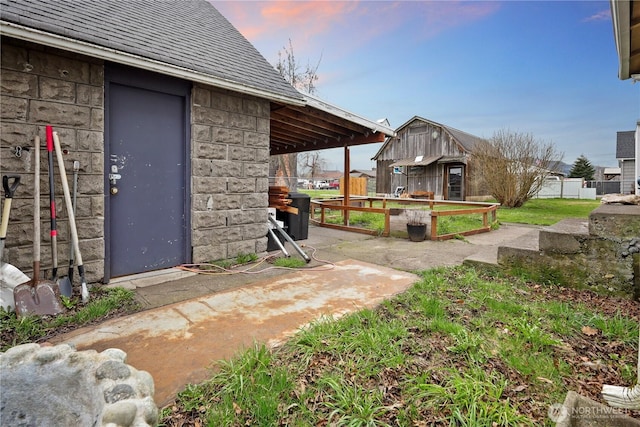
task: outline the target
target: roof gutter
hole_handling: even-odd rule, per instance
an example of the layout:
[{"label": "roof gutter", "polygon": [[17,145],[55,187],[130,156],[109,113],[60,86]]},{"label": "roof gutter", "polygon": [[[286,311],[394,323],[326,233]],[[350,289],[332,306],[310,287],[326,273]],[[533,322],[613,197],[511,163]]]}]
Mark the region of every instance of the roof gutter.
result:
[{"label": "roof gutter", "polygon": [[0,21],[0,35],[11,37],[89,56],[121,64],[152,71],[162,74],[204,84],[210,85],[229,90],[291,105],[306,106],[305,100],[282,96],[268,91],[262,90],[235,82],[196,71],[131,54],[117,50],[65,37],[4,21]]},{"label": "roof gutter", "polygon": [[630,2],[626,1],[610,0],[612,21],[613,25],[614,35],[619,62],[619,69],[618,76],[620,80],[625,80],[630,78],[629,72],[630,50]]}]

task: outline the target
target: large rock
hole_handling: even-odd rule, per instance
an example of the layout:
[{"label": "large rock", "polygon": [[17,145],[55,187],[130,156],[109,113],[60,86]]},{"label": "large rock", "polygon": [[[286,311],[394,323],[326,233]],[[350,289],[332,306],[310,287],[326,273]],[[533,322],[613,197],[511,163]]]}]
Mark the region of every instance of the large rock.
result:
[{"label": "large rock", "polygon": [[3,425],[26,426],[155,426],[158,418],[158,409],[153,400],[154,388],[153,379],[149,373],[137,370],[126,364],[126,353],[118,349],[109,349],[99,353],[93,350],[78,352],[72,347],[66,344],[44,347],[37,344],[27,344],[14,347],[0,354],[0,375],[2,379],[2,392],[0,396],[0,417]]}]

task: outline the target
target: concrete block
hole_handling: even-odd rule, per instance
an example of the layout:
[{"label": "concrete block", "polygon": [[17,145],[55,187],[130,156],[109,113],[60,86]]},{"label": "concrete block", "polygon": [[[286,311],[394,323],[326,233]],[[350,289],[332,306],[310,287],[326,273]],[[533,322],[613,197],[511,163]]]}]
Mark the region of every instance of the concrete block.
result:
[{"label": "concrete block", "polygon": [[[73,82],[64,80],[45,77],[40,77],[39,81],[40,99],[61,101],[70,102],[75,102],[76,98],[76,84]],[[88,102],[83,103],[88,105]]]},{"label": "concrete block", "polygon": [[209,107],[211,106],[211,92],[207,89],[201,86],[194,86],[192,94],[192,102],[194,106]]},{"label": "concrete block", "polygon": [[0,117],[4,120],[26,121],[27,116],[27,112],[29,105],[28,100],[23,98],[18,98],[10,96],[2,96],[0,99]]},{"label": "concrete block", "polygon": [[214,142],[230,144],[243,144],[243,133],[241,130],[222,127],[212,127],[212,139]]},{"label": "concrete block", "polygon": [[223,126],[229,122],[228,117],[229,113],[227,112],[204,107],[194,106],[192,109],[192,117],[193,123],[202,125],[217,126]]},{"label": "concrete block", "polygon": [[38,83],[37,76],[25,73],[6,70],[3,70],[0,76],[0,83],[3,94],[6,94],[21,97],[27,97],[32,98],[37,96]]},{"label": "concrete block", "polygon": [[36,123],[53,124],[63,126],[90,128],[91,124],[91,109],[86,106],[80,106],[48,101],[32,100],[29,106],[29,116],[31,121]]},{"label": "concrete block", "polygon": [[583,220],[575,219],[567,219],[559,222],[550,227],[546,227],[540,231],[539,238],[539,249],[546,252],[566,254],[578,253],[582,250],[583,242],[589,238],[588,222]]},{"label": "concrete block", "polygon": [[194,157],[200,159],[223,160],[227,160],[227,145],[223,144],[214,144],[207,142],[203,143],[194,143]]},{"label": "concrete block", "polygon": [[617,240],[618,239],[631,239],[640,236],[640,206],[632,205],[604,204],[592,211],[589,217],[589,231],[591,235],[604,238]]}]

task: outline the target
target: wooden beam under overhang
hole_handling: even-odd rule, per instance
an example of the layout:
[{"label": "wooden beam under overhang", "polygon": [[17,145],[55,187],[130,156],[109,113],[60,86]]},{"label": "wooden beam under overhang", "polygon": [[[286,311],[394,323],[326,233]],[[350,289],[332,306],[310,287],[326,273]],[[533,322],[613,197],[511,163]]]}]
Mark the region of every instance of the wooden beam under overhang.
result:
[{"label": "wooden beam under overhang", "polygon": [[302,143],[292,146],[283,147],[279,145],[272,147],[270,155],[286,154],[289,153],[313,151],[323,149],[340,148],[340,147],[360,145],[374,143],[384,142],[386,136],[381,132],[375,132],[375,133],[355,135],[352,137],[329,140],[321,143],[309,141],[304,146]]},{"label": "wooden beam under overhang", "polygon": [[306,107],[289,106],[288,109],[298,111],[302,113],[303,115],[317,118],[325,122],[337,124],[339,123],[340,126],[355,132],[362,133],[363,126],[345,119],[336,116],[314,108],[306,106]]},{"label": "wooden beam under overhang", "polygon": [[345,120],[338,117],[332,116],[322,119],[316,116],[301,112],[290,108],[272,111],[272,119],[294,123],[301,123],[319,130],[319,132],[326,131],[330,133],[341,134],[350,133],[354,131],[362,132],[363,128],[354,129],[352,126],[344,126]]},{"label": "wooden beam under overhang", "polygon": [[305,135],[318,135],[318,140],[320,137],[327,138],[335,138],[346,133],[343,128],[341,131],[329,130],[325,128],[315,126],[311,124],[298,120],[273,115],[271,120],[272,124],[271,126],[276,128],[293,132]]}]

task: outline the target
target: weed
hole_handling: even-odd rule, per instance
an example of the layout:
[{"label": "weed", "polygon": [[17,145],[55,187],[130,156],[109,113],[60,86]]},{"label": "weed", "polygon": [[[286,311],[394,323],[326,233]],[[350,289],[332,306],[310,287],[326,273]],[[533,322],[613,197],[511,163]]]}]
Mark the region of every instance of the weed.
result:
[{"label": "weed", "polygon": [[275,266],[289,268],[300,268],[304,267],[307,263],[303,260],[298,258],[292,258],[280,257],[275,259],[273,263]]},{"label": "weed", "polygon": [[[138,306],[134,299],[133,291],[122,288],[91,288],[92,297],[86,305],[81,305],[76,297],[66,300],[65,307],[72,313],[63,313],[56,316],[39,317],[35,316],[22,316],[18,318],[15,312],[0,311],[0,331],[3,337],[1,352],[13,346],[24,343],[37,341],[46,336],[49,330],[71,325],[80,326],[105,317],[110,313],[119,312],[133,312],[138,310]],[[10,341],[6,337],[11,336]]]},{"label": "weed", "polygon": [[386,410],[382,402],[382,396],[379,390],[366,390],[354,384],[350,384],[339,377],[325,377],[318,380],[318,385],[327,389],[324,404],[331,411],[328,418],[329,425],[357,427],[382,426],[387,424],[378,420],[385,414]]},{"label": "weed", "polygon": [[255,253],[243,254],[241,253],[236,256],[236,262],[238,265],[242,265],[254,262],[258,259],[257,255]]},{"label": "weed", "polygon": [[74,308],[76,305],[77,301],[69,297],[62,295],[61,294],[60,298],[63,306],[68,310]]},{"label": "weed", "polygon": [[518,425],[534,425],[527,418],[520,414],[515,406],[508,400],[502,398],[508,381],[498,372],[487,373],[479,367],[473,366],[466,372],[459,372],[455,370],[448,370],[448,377],[440,384],[430,383],[428,377],[422,377],[423,382],[414,383],[411,388],[414,399],[424,400],[426,404],[435,406],[448,415],[450,425],[473,426]]}]

